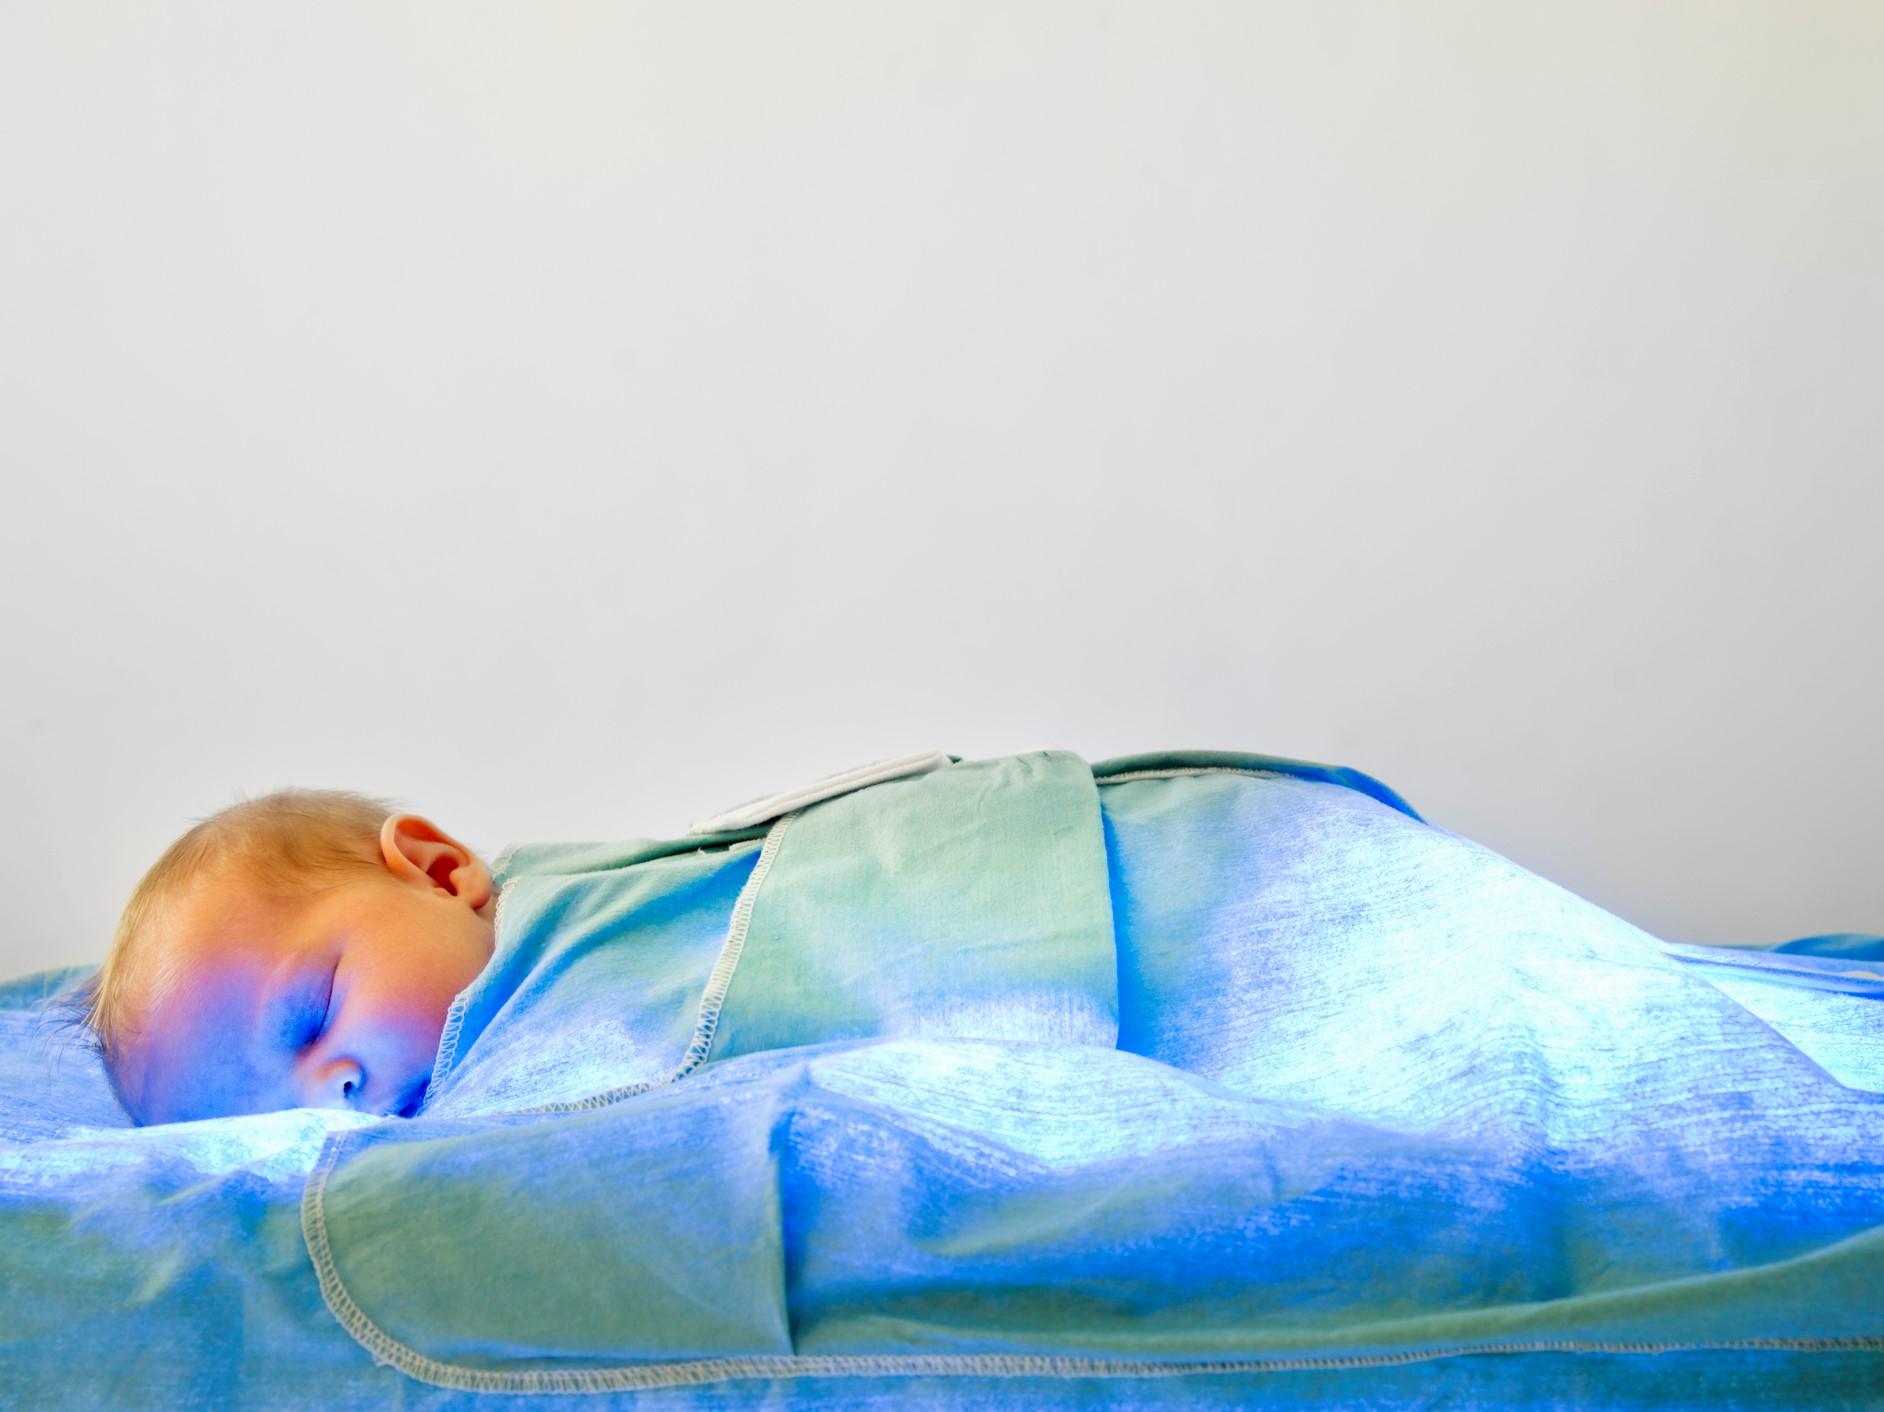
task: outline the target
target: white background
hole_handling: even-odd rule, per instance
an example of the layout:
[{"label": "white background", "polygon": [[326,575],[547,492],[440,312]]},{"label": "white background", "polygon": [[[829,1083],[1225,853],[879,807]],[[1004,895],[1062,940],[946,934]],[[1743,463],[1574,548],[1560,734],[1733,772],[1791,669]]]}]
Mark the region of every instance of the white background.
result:
[{"label": "white background", "polygon": [[491,856],[510,841],[668,835],[729,804],[918,748],[981,757],[1052,745],[1095,759],[1178,746],[1243,750],[1348,765],[1380,777],[1426,815],[1672,941],[1751,942],[1884,926],[1884,563],[1884,6],[1868,3],[1257,3],[117,4],[9,2],[0,9],[0,672],[2,974],[101,958],[123,898],[162,848],[197,817],[286,783],[391,794]]}]

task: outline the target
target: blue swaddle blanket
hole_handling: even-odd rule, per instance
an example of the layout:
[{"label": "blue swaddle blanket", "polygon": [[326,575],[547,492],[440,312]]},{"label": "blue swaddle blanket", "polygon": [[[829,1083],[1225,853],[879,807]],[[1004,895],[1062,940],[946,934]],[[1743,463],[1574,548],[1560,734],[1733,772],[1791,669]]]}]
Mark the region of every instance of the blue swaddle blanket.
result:
[{"label": "blue swaddle blanket", "polygon": [[[1884,1014],[1849,958],[1792,956],[1812,985],[1692,957],[1417,814],[1365,775],[1268,757],[1191,753],[1101,763],[1045,750],[889,780],[719,834],[616,845],[529,845],[499,859],[498,952],[454,1007],[421,1117],[384,1123],[312,1110],[145,1130],[17,1124],[0,1150],[0,1330],[12,1330],[0,1390],[22,1401],[69,1391],[75,1374],[132,1401],[191,1394],[344,1407],[599,1394],[636,1407],[742,1406],[798,1396],[906,1406],[1478,1398],[1509,1406],[1706,1401],[1722,1406],[1859,1405],[1884,1377],[1884,1101],[1876,1091]],[[131,1353],[123,1325],[193,1363]]]}]

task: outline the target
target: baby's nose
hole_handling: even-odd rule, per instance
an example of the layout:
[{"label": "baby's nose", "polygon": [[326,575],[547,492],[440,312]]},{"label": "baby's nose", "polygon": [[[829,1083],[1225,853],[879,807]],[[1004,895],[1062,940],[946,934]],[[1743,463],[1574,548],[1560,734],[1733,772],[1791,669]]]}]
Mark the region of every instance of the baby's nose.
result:
[{"label": "baby's nose", "polygon": [[365,1081],[363,1070],[357,1062],[346,1059],[338,1059],[328,1063],[321,1076],[316,1106],[346,1108],[358,1108]]}]

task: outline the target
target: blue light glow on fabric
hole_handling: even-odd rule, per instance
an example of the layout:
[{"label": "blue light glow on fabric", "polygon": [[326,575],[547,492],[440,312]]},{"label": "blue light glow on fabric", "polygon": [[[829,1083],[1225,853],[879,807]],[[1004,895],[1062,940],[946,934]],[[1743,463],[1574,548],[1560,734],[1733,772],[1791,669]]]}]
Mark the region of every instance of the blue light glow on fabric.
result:
[{"label": "blue light glow on fabric", "polygon": [[[464,997],[420,1119],[377,1123],[309,1112],[110,1132],[83,1064],[68,1092],[29,1091],[20,1053],[0,1047],[0,1330],[12,1329],[0,1390],[23,1402],[71,1391],[73,1369],[133,1401],[247,1397],[282,1405],[468,1407],[514,1392],[536,1409],[581,1392],[640,1409],[775,1405],[790,1397],[890,1406],[1386,1404],[1442,1400],[1500,1406],[1860,1405],[1884,1383],[1884,1013],[1856,950],[1692,957],[1369,788],[1220,755],[1216,773],[1161,774],[1163,755],[1096,781],[1074,756],[964,762],[824,803],[728,844],[532,845],[505,869],[498,956]],[[188,1347],[220,1328],[188,1370],[138,1349]]]}]

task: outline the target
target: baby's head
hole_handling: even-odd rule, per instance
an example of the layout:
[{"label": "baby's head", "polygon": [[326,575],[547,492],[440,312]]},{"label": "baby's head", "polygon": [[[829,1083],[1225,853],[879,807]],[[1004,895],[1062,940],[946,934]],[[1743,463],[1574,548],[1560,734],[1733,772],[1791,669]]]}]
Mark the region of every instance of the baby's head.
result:
[{"label": "baby's head", "polygon": [[482,971],[494,948],[492,876],[475,854],[424,818],[350,792],[290,789],[237,804],[199,823],[171,845],[135,888],[103,964],[65,1002],[90,1031],[119,1099],[137,1124],[162,1123],[311,1105],[410,1115],[424,1091],[451,1001]]}]

